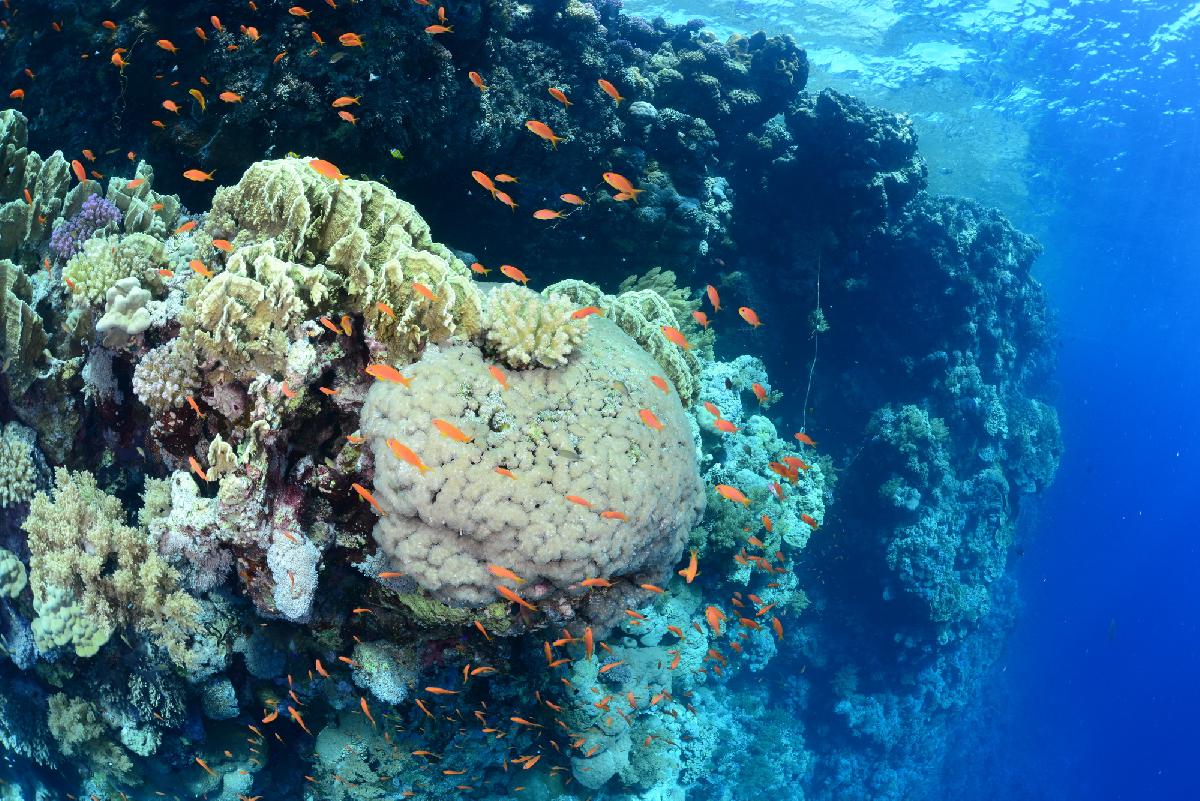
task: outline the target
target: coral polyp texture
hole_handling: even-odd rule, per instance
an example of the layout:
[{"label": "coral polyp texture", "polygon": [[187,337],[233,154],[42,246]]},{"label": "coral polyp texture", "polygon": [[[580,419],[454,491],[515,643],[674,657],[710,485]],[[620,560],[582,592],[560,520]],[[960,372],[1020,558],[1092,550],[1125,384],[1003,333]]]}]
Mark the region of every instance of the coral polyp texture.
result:
[{"label": "coral polyp texture", "polygon": [[[371,445],[375,466],[375,489],[384,512],[373,532],[391,566],[408,575],[436,599],[455,604],[481,604],[494,598],[497,579],[488,572],[489,564],[518,570],[527,583],[530,601],[550,595],[587,597],[571,587],[586,578],[625,579],[634,584],[660,582],[678,557],[705,504],[688,419],[676,393],[663,394],[649,379],[662,368],[610,321],[595,318],[564,366],[507,372],[501,385],[477,347],[469,344],[430,349],[406,371],[410,386],[379,381],[366,395],[360,429]],[[393,441],[410,450],[421,462],[414,465],[393,451]],[[455,427],[463,437],[441,433],[437,420]],[[655,416],[655,428],[643,421],[643,410]]]}]

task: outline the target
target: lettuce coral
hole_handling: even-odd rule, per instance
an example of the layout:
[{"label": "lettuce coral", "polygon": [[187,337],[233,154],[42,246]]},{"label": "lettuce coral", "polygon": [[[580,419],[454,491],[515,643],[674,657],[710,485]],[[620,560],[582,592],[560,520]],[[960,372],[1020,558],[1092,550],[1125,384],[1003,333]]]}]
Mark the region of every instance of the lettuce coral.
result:
[{"label": "lettuce coral", "polygon": [[[478,348],[465,344],[430,350],[410,369],[411,388],[379,381],[369,390],[359,421],[374,454],[376,494],[386,513],[375,525],[374,536],[393,563],[438,600],[454,604],[481,604],[496,598],[487,564],[521,566],[535,597],[566,588],[587,576],[658,580],[679,555],[690,528],[703,510],[704,498],[693,451],[691,428],[676,394],[663,394],[649,379],[660,367],[610,321],[594,319],[575,356],[563,367],[510,373],[505,390],[492,376]],[[412,449],[430,469],[424,473],[396,456],[387,442],[392,438]],[[463,443],[437,433],[434,418],[459,427],[471,441]],[[651,429],[638,415],[645,408],[658,417],[662,430]],[[602,518],[603,511],[615,511],[628,519]],[[567,500],[569,494],[585,500],[590,508]]]}]

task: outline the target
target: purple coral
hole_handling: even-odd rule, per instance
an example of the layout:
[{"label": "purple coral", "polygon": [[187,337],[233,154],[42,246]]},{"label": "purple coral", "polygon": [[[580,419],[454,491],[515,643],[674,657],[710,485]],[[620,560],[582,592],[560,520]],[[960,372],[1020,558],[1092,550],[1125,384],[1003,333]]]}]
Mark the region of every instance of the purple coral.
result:
[{"label": "purple coral", "polygon": [[123,215],[115,204],[97,194],[92,194],[85,199],[80,209],[73,217],[57,226],[52,233],[49,245],[50,251],[58,261],[65,262],[82,249],[84,242],[100,231],[120,224]]}]

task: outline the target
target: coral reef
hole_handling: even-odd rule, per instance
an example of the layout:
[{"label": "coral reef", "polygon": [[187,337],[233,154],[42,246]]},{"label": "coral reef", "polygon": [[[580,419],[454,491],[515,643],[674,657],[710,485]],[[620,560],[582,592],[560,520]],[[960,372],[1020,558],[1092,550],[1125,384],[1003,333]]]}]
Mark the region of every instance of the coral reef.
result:
[{"label": "coral reef", "polygon": [[565,296],[553,294],[542,297],[522,286],[505,285],[493,289],[488,297],[484,336],[488,352],[499,358],[509,367],[517,369],[533,366],[553,368],[566,363],[567,358],[578,345],[587,331],[587,320],[574,317],[576,307]]}]

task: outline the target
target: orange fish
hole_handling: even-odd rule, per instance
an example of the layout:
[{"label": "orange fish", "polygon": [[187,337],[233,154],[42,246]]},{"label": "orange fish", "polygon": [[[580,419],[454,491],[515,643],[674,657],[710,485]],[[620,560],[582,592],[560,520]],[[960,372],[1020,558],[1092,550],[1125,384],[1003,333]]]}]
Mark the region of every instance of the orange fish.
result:
[{"label": "orange fish", "polygon": [[258,41],[260,37],[257,28],[250,26],[244,30],[245,35],[253,41]]},{"label": "orange fish", "polygon": [[676,572],[685,579],[686,584],[692,583],[698,574],[698,560],[697,551],[693,549],[690,553],[689,563],[687,567]]},{"label": "orange fish", "polygon": [[738,489],[729,485],[719,484],[714,487],[719,494],[727,499],[741,504],[745,506],[749,506],[749,499]]},{"label": "orange fish", "polygon": [[204,760],[199,757],[195,757],[195,763],[204,769],[207,773],[216,778],[219,778],[218,774],[209,767]]},{"label": "orange fish", "polygon": [[198,169],[190,169],[181,174],[190,181],[201,182],[213,180],[213,174],[204,172]]},{"label": "orange fish", "polygon": [[499,578],[512,580],[520,584],[525,583],[525,579],[522,578],[509,569],[498,565],[488,565],[488,569],[491,574]]},{"label": "orange fish", "polygon": [[156,42],[158,47],[173,54],[178,52],[178,48],[168,39],[161,39]]},{"label": "orange fish", "polygon": [[[773,521],[768,515],[764,514],[760,517],[768,533],[773,532]],[[759,547],[761,547],[761,543],[759,543]],[[756,539],[755,537],[750,539]]]},{"label": "orange fish", "polygon": [[221,32],[224,30],[221,21],[217,16],[214,15],[210,17],[210,22],[212,26],[216,31]]},{"label": "orange fish", "polygon": [[558,142],[563,140],[561,137],[556,136],[550,127],[544,123],[536,120],[530,120],[526,122],[526,128],[541,138],[551,143],[555,150]]},{"label": "orange fish", "polygon": [[518,605],[531,611],[536,611],[536,607],[525,600],[514,591],[502,585],[496,585],[496,590],[500,595],[508,600],[518,604]]},{"label": "orange fish", "polygon": [[514,266],[505,264],[499,268],[502,274],[512,280],[527,286],[529,278],[521,270]]},{"label": "orange fish", "polygon": [[539,724],[535,723],[524,718],[518,717],[510,717],[511,721],[528,727],[545,728]]},{"label": "orange fish", "polygon": [[606,664],[599,669],[598,673],[602,674],[614,669],[624,664],[624,660]]},{"label": "orange fish", "polygon": [[483,624],[480,621],[476,620],[474,622],[475,627],[483,634],[488,641],[492,641],[490,635],[487,631]]},{"label": "orange fish", "polygon": [[645,425],[657,431],[662,429],[663,425],[650,409],[641,409],[639,412],[639,416]]},{"label": "orange fish", "polygon": [[624,99],[619,93],[616,87],[610,82],[604,79],[598,79],[597,83],[603,91],[607,94],[619,105]]},{"label": "orange fish", "polygon": [[671,326],[662,326],[661,329],[664,335],[674,344],[686,350],[690,350],[691,346],[687,339],[678,329]]},{"label": "orange fish", "polygon": [[559,219],[563,217],[563,213],[561,211],[549,209],[541,209],[534,211],[532,216],[536,219],[541,220],[546,220]]},{"label": "orange fish", "polygon": [[93,162],[97,159],[93,152],[89,149],[84,148],[81,152],[84,156],[89,162]]},{"label": "orange fish", "polygon": [[274,56],[272,64],[277,64],[281,60],[287,55],[286,51],[281,51]]},{"label": "orange fish", "polygon": [[784,495],[782,486],[777,482],[771,482],[770,486],[773,493],[776,495],[777,499],[782,501],[784,499]]},{"label": "orange fish", "polygon": [[797,457],[791,456],[782,457],[785,463],[795,470],[801,470],[808,471],[812,466],[806,463]]},{"label": "orange fish", "polygon": [[110,60],[113,65],[118,67],[123,73],[123,69],[127,66],[127,62],[123,58],[120,52],[114,52]]},{"label": "orange fish", "polygon": [[213,274],[204,264],[204,263],[197,259],[193,259],[189,261],[189,266],[193,271],[206,278],[211,278]]},{"label": "orange fish", "polygon": [[[318,45],[323,46],[325,43],[323,39],[318,32],[312,30],[311,35],[312,38]],[[317,50],[313,49],[309,54],[310,57],[316,54]]]},{"label": "orange fish", "polygon": [[716,607],[711,605],[706,607],[705,614],[706,620],[711,628],[717,636],[721,636],[721,622],[727,618],[722,611]]},{"label": "orange fish", "polygon": [[211,244],[214,248],[229,253],[233,251],[233,246],[228,240],[222,239],[214,239]]},{"label": "orange fish", "polygon": [[670,387],[664,378],[657,375],[655,375],[650,377],[651,382],[659,389],[666,394],[670,394]]},{"label": "orange fish", "polygon": [[346,47],[358,47],[362,48],[364,45],[363,39],[359,34],[351,32],[340,34],[339,39],[339,43]]},{"label": "orange fish", "polygon": [[508,387],[506,373],[498,366],[493,365],[488,367],[488,371],[492,376],[501,386],[502,390],[506,390]]},{"label": "orange fish", "polygon": [[767,392],[763,386],[757,382],[752,384],[752,390],[761,405],[766,400]]},{"label": "orange fish", "polygon": [[778,640],[783,640],[784,632],[782,624],[778,617],[773,616],[771,620],[771,624],[775,634],[776,634]]},{"label": "orange fish", "polygon": [[602,578],[589,578],[580,582],[581,586],[592,588],[608,588],[613,586],[609,580]]},{"label": "orange fish", "polygon": [[459,694],[459,691],[454,691],[434,686],[429,686],[424,688],[426,692],[437,695],[450,695]]},{"label": "orange fish", "polygon": [[749,307],[743,306],[738,309],[739,314],[747,323],[756,328],[762,325],[755,311]]},{"label": "orange fish", "polygon": [[189,464],[193,472],[202,480],[206,482],[210,480],[209,479],[206,473],[202,468],[199,462],[193,457],[189,455],[188,460]]},{"label": "orange fish", "polygon": [[517,205],[510,195],[502,191],[496,191],[494,194],[494,198],[498,201],[509,207],[514,212]]},{"label": "orange fish", "polygon": [[604,316],[602,310],[595,306],[587,306],[574,311],[571,315],[572,319],[582,319],[592,315]]},{"label": "orange fish", "polygon": [[434,418],[432,422],[441,435],[461,443],[468,443],[474,439],[468,436],[462,431],[453,425],[444,420]]},{"label": "orange fish", "polygon": [[398,319],[393,309],[386,303],[382,301],[376,302],[376,309],[382,313],[387,315],[394,320]]},{"label": "orange fish", "polygon": [[570,193],[565,193],[559,196],[562,201],[573,205],[580,206],[586,205],[586,202],[583,198],[576,194]]},{"label": "orange fish", "polygon": [[290,715],[295,721],[305,732],[311,736],[313,736],[311,732],[306,725],[300,713],[295,710],[289,705],[287,709]]},{"label": "orange fish", "polygon": [[794,438],[800,442],[807,445],[814,447],[817,445],[806,433],[802,432],[798,432],[794,434]]},{"label": "orange fish", "polygon": [[481,186],[486,189],[495,197],[497,190],[491,178],[485,173],[478,170],[471,171],[471,177]]},{"label": "orange fish", "polygon": [[373,728],[377,728],[376,722],[371,713],[367,702],[364,696],[360,696],[360,707],[367,718],[370,722]]},{"label": "orange fish", "polygon": [[515,480],[516,478],[515,474],[512,473],[512,471],[502,467],[494,467],[494,472],[511,479]]},{"label": "orange fish", "polygon": [[187,400],[189,404],[196,413],[198,417],[203,418],[205,415],[200,409],[193,396],[187,396]]},{"label": "orange fish", "polygon": [[341,108],[353,105],[358,105],[360,100],[361,96],[341,96],[334,100],[331,105],[335,108]]},{"label": "orange fish", "polygon": [[405,377],[395,368],[385,364],[371,364],[364,370],[367,374],[378,380],[399,383],[406,386],[410,385],[410,380]]},{"label": "orange fish", "polygon": [[228,103],[241,103],[243,99],[241,95],[230,91],[225,91],[218,95],[219,99]]},{"label": "orange fish", "polygon": [[322,317],[318,318],[321,325],[336,335],[341,335],[341,330],[334,322],[327,317]]},{"label": "orange fish", "polygon": [[718,419],[713,422],[714,428],[725,433],[735,433],[740,429],[734,424],[728,420]]},{"label": "orange fish", "polygon": [[472,84],[482,92],[486,92],[489,88],[485,83],[483,78],[479,72],[473,71],[469,71],[468,76]]},{"label": "orange fish", "polygon": [[333,389],[322,386],[318,387],[319,391],[328,396],[333,396],[338,394],[338,390]]},{"label": "orange fish", "polygon": [[696,322],[706,329],[708,328],[709,322],[706,313],[698,310],[691,313]]},{"label": "orange fish", "polygon": [[[588,500],[576,495],[566,495],[565,497],[569,502],[591,509],[592,505]],[[585,585],[586,586],[592,586],[590,585]]]},{"label": "orange fish", "polygon": [[338,112],[338,117],[344,121],[354,125],[357,123],[357,117],[349,111],[343,110]]},{"label": "orange fish", "polygon": [[629,519],[627,515],[618,511],[612,510],[607,510],[600,513],[600,517],[607,519],[613,519],[627,522]]},{"label": "orange fish", "polygon": [[720,419],[722,415],[718,407],[717,407],[712,403],[708,401],[704,401],[703,404],[704,408],[714,417]]},{"label": "orange fish", "polygon": [[126,189],[132,189],[142,185],[146,180],[139,178],[133,180],[126,183]]},{"label": "orange fish", "polygon": [[518,179],[511,175],[505,173],[501,173],[494,176],[495,181],[499,183],[519,183]]},{"label": "orange fish", "polygon": [[801,520],[815,530],[819,527],[819,525],[816,520],[809,515],[801,513]]},{"label": "orange fish", "polygon": [[419,282],[413,282],[412,287],[416,292],[431,301],[437,301],[438,299],[437,295],[432,292],[427,286]]},{"label": "orange fish", "polygon": [[19,88],[11,91],[9,97],[14,99],[23,100],[25,96],[25,91]]},{"label": "orange fish", "polygon": [[421,472],[430,470],[413,451],[402,444],[394,438],[390,438],[386,440],[386,444],[395,456],[416,468]]},{"label": "orange fish", "polygon": [[583,640],[585,648],[585,658],[589,660],[591,659],[594,653],[594,634],[592,629],[590,626],[585,628]]},{"label": "orange fish", "polygon": [[311,159],[308,163],[311,168],[323,176],[335,180],[340,181],[346,178],[335,165],[327,161],[319,159]]},{"label": "orange fish", "polygon": [[714,313],[721,311],[719,294],[716,288],[711,285],[706,285],[706,291],[707,297],[713,308]]},{"label": "orange fish", "polygon": [[438,24],[434,24],[426,27],[424,31],[432,35],[436,35],[453,32],[452,30],[452,26]]},{"label": "orange fish", "polygon": [[639,585],[639,587],[652,593],[661,594],[665,593],[664,589],[656,585],[647,583]]},{"label": "orange fish", "polygon": [[319,658],[315,660],[315,668],[318,674],[325,678],[329,678],[331,676],[324,667]]},{"label": "orange fish", "polygon": [[87,179],[86,171],[82,163],[78,160],[72,160],[71,164],[72,170],[78,181],[83,182]]},{"label": "orange fish", "polygon": [[574,104],[568,99],[566,95],[562,90],[555,87],[549,87],[547,91],[555,100],[561,103],[566,107],[569,107]]},{"label": "orange fish", "polygon": [[206,101],[203,94],[197,89],[188,89],[189,94],[197,100],[201,108],[202,112],[206,110]]},{"label": "orange fish", "polygon": [[386,514],[371,492],[361,485],[357,483],[352,483],[352,487],[359,496],[373,507],[382,515]]},{"label": "orange fish", "polygon": [[288,9],[288,14],[299,17],[308,18],[311,14],[311,12],[299,6],[293,6]]},{"label": "orange fish", "polygon": [[636,204],[638,195],[645,191],[644,189],[638,189],[634,188],[630,181],[622,175],[614,172],[605,172],[602,177],[604,181],[621,194],[628,197],[621,199],[632,199]]},{"label": "orange fish", "polygon": [[[387,580],[399,578],[404,576],[404,573],[396,571],[385,571],[378,573],[378,578]],[[342,661],[346,661],[344,657],[339,657]],[[355,664],[352,662],[348,662],[348,664]]]}]

